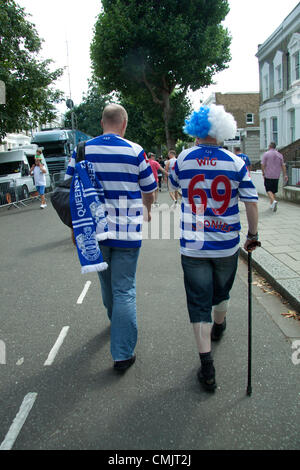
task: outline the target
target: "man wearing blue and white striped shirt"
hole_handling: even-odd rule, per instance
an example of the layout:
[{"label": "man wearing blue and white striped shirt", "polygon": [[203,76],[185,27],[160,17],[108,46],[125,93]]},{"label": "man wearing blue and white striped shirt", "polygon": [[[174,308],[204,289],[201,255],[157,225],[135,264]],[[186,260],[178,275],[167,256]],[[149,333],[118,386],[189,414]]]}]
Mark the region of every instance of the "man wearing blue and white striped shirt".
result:
[{"label": "man wearing blue and white striped shirt", "polygon": [[[198,112],[194,112],[186,122],[184,132],[197,138],[195,146],[181,152],[169,176],[170,184],[173,188],[182,190],[182,205],[180,249],[189,316],[192,323],[201,363],[197,378],[207,391],[214,391],[216,387],[215,370],[211,353],[211,340],[219,340],[225,330],[229,296],[235,277],[238,263],[240,221],[238,199],[245,202],[249,233],[244,246],[246,250],[257,238],[258,213],[257,206],[258,196],[243,160],[217,144],[236,135],[236,124],[232,116],[224,110],[223,106],[202,106]],[[214,306],[214,323],[212,323],[212,310]]]},{"label": "man wearing blue and white striped shirt", "polygon": [[[97,177],[103,187],[107,216],[108,228],[110,235],[108,239],[99,243],[103,258],[108,265],[108,270],[98,272],[100,281],[103,301],[109,318],[111,322],[111,351],[114,362],[114,369],[124,371],[136,361],[134,352],[137,340],[136,301],[136,287],[135,280],[138,257],[142,241],[142,228],[143,218],[147,221],[151,221],[151,206],[157,185],[143,149],[140,145],[124,139],[128,120],[127,112],[121,105],[111,104],[104,108],[101,123],[104,134],[86,142],[85,149],[85,157],[87,161],[92,163]],[[73,176],[76,159],[76,152],[74,152],[66,173],[66,178]]]}]

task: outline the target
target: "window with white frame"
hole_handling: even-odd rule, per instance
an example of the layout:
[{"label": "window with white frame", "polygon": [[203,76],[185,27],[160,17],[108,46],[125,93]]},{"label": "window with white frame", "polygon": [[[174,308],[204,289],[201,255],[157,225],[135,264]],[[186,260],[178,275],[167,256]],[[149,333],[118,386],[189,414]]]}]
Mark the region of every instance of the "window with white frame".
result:
[{"label": "window with white frame", "polygon": [[254,124],[254,114],[252,113],[247,113],[246,118],[246,124]]},{"label": "window with white frame", "polygon": [[264,101],[270,98],[270,71],[270,67],[268,63],[265,63],[262,68],[262,97],[263,101]]},{"label": "window with white frame", "polygon": [[298,33],[294,33],[288,45],[288,51],[290,55],[291,61],[290,59],[291,84],[296,81],[300,80],[300,34]]},{"label": "window with white frame", "polygon": [[271,120],[271,138],[272,142],[274,142],[277,146],[278,144],[278,118],[276,117],[272,117]]},{"label": "window with white frame", "polygon": [[283,65],[282,67],[283,59],[283,52],[279,51],[278,50],[273,60],[274,74],[274,93],[275,95],[279,93],[283,90]]},{"label": "window with white frame", "polygon": [[295,109],[291,109],[290,111],[289,109],[289,143],[293,143],[295,140]]},{"label": "window with white frame", "polygon": [[282,91],[282,65],[280,65],[275,68],[276,73],[276,88],[278,92]]},{"label": "window with white frame", "polygon": [[298,80],[300,79],[300,51],[297,51],[296,54],[293,55],[294,67],[295,79]]},{"label": "window with white frame", "polygon": [[268,142],[267,141],[267,124],[266,119],[264,119],[261,121],[262,135],[262,144],[264,149],[268,148],[267,147]]}]

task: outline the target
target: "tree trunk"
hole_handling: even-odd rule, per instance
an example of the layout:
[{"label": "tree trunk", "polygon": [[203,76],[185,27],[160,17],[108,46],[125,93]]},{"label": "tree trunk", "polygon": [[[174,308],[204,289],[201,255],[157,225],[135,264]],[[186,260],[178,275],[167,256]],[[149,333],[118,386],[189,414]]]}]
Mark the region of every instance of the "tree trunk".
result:
[{"label": "tree trunk", "polygon": [[168,151],[169,149],[175,149],[175,143],[176,145],[175,139],[171,137],[169,129],[169,123],[172,111],[170,105],[170,93],[174,90],[175,86],[173,86],[173,90],[171,91],[168,90],[164,77],[163,76],[163,81],[164,87],[161,94],[162,99],[158,98],[153,87],[147,79],[145,72],[143,74],[143,81],[146,87],[150,92],[154,103],[159,104],[163,109],[163,115],[165,131],[166,141]]},{"label": "tree trunk", "polygon": [[163,113],[165,132],[167,148],[168,150],[176,148],[175,147],[175,143],[173,138],[171,137],[169,129],[169,123],[171,115],[170,100],[170,95],[167,90],[163,90],[162,94],[163,100]]}]

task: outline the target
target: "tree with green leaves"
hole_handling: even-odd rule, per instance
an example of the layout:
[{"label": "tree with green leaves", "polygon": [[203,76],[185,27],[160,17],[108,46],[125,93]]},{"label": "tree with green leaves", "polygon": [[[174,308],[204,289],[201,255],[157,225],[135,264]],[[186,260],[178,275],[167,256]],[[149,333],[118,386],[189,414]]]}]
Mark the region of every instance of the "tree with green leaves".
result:
[{"label": "tree with green leaves", "polygon": [[228,0],[148,0],[144,2],[137,0],[102,0],[103,11],[99,16],[95,26],[94,37],[91,46],[91,56],[94,73],[106,93],[117,91],[126,97],[134,97],[142,90],[147,90],[155,104],[161,108],[163,117],[165,136],[168,148],[173,146],[170,133],[170,120],[174,111],[171,101],[171,97],[175,90],[180,91],[183,100],[189,89],[193,91],[211,84],[214,74],[225,69],[230,59],[230,37],[228,32],[221,24],[229,11]]},{"label": "tree with green leaves", "polygon": [[[74,112],[76,127],[91,136],[97,136],[102,132],[100,123],[102,112],[106,104],[116,99],[126,109],[129,117],[126,133],[126,139],[139,142],[148,151],[152,151],[163,144],[165,139],[162,112],[161,108],[154,104],[147,90],[140,90],[140,93],[134,97],[124,97],[121,93],[114,98],[110,95],[103,95],[96,82],[90,81],[89,88],[81,103],[65,114],[64,126],[71,129],[72,123],[72,118],[71,113]],[[190,101],[185,97],[183,100],[180,92],[175,91],[171,97],[172,106],[174,110],[169,125],[171,138],[175,144],[177,138],[188,139],[188,136],[184,135],[182,129],[185,117],[190,113],[191,109]]]},{"label": "tree with green leaves", "polygon": [[4,82],[6,90],[6,104],[0,104],[0,139],[4,137],[6,133],[27,130],[50,121],[54,119],[56,115],[55,104],[61,100],[62,93],[52,87],[54,83],[64,72],[60,69],[50,71],[51,60],[39,60],[38,54],[41,49],[42,41],[39,37],[34,25],[28,20],[26,12],[13,0],[1,0],[0,7],[0,80]]},{"label": "tree with green leaves", "polygon": [[[153,152],[155,148],[159,148],[165,143],[165,133],[162,109],[154,103],[149,93],[143,88],[139,94],[131,97],[120,96],[120,104],[124,106],[128,113],[128,124],[126,132],[126,138],[140,143],[145,150]],[[171,106],[173,111],[169,123],[169,129],[171,146],[175,149],[175,144],[178,139],[189,139],[182,131],[185,118],[191,111],[191,104],[187,97],[182,97],[181,92],[174,91],[170,99]]]}]

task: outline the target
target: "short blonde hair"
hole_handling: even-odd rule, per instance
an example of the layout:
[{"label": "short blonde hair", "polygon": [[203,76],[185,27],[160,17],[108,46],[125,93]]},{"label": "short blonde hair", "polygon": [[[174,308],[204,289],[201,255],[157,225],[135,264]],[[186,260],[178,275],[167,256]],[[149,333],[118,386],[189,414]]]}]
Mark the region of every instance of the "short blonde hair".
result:
[{"label": "short blonde hair", "polygon": [[124,120],[128,121],[128,115],[124,107],[118,104],[117,104],[111,103],[113,104],[108,104],[104,109],[102,115],[102,119],[104,124],[108,124],[107,123],[118,126],[123,124]]}]

